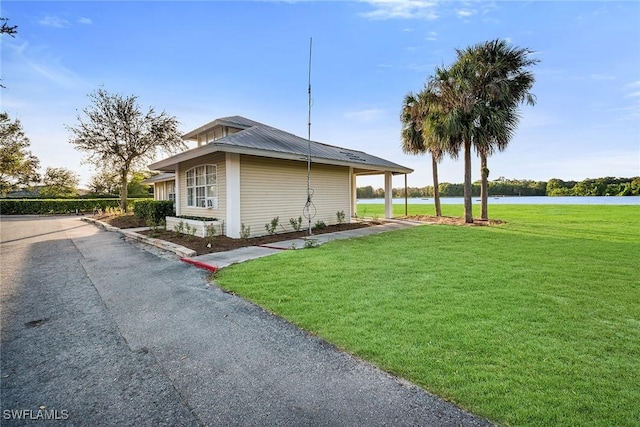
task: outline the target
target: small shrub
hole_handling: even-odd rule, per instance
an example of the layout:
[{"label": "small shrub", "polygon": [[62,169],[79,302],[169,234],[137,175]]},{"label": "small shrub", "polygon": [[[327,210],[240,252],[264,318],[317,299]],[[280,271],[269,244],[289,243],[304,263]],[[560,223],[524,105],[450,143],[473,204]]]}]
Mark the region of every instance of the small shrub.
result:
[{"label": "small shrub", "polygon": [[187,240],[191,241],[194,238],[196,230],[196,228],[194,225],[193,227],[188,224],[186,224],[185,228],[185,232]]},{"label": "small shrub", "polygon": [[150,228],[150,236],[152,237],[156,237],[158,233],[159,225],[159,224],[154,221],[150,219],[147,219],[147,224]]},{"label": "small shrub", "polygon": [[343,224],[345,221],[345,214],[343,210],[339,211],[337,211],[336,214],[338,224]]},{"label": "small shrub", "polygon": [[172,216],[174,211],[173,201],[167,200],[148,200],[137,200],[134,204],[134,215],[139,218],[144,219],[150,224],[152,221],[159,225],[168,216]]},{"label": "small shrub", "polygon": [[213,243],[213,242],[215,239],[217,233],[216,232],[215,225],[211,224],[213,225],[210,225],[206,226],[205,233],[206,231],[206,239],[210,242],[208,243]]},{"label": "small shrub", "polygon": [[184,221],[180,221],[180,222],[175,225],[174,224],[174,229],[176,237],[178,237],[182,234],[185,234],[185,223]]},{"label": "small shrub", "polygon": [[245,226],[245,224],[243,222],[241,225],[241,230],[240,234],[241,238],[246,239],[248,239],[249,238],[251,233],[250,226]]},{"label": "small shrub", "polygon": [[265,228],[269,235],[273,235],[279,223],[279,217],[274,217],[270,222],[270,223],[265,224]]},{"label": "small shrub", "polygon": [[326,228],[326,225],[324,221],[319,220],[317,221],[316,222],[314,228],[317,229],[322,229]]},{"label": "small shrub", "polygon": [[318,241],[318,239],[312,238],[305,238],[304,248],[307,249],[314,248],[319,246]]},{"label": "small shrub", "polygon": [[300,216],[297,220],[291,217],[289,221],[293,229],[297,232],[301,231],[302,225],[302,217]]}]

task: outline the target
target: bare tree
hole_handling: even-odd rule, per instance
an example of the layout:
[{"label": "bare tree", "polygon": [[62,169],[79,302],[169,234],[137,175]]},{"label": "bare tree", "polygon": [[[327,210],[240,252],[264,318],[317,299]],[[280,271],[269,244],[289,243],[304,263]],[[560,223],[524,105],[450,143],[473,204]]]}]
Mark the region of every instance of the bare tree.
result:
[{"label": "bare tree", "polygon": [[151,107],[145,115],[137,103],[137,96],[124,97],[116,94],[111,94],[102,88],[89,95],[92,104],[83,110],[84,115],[78,115],[78,126],[66,126],[71,133],[70,142],[77,149],[86,153],[85,161],[101,168],[117,171],[120,179],[120,204],[123,211],[127,210],[127,185],[131,171],[142,168],[155,159],[156,154],[160,150],[170,153],[187,148],[178,131],[179,123],[175,117],[169,115],[164,111],[158,114]]},{"label": "bare tree", "polygon": [[[0,18],[0,22],[2,22],[1,26],[0,27],[0,34],[7,34],[12,37],[14,37],[17,32],[17,30],[18,26],[16,25],[12,26],[8,25],[9,18]],[[0,84],[0,88],[6,88],[4,85]]]},{"label": "bare tree", "polygon": [[17,30],[18,26],[16,25],[12,26],[8,25],[9,18],[0,18],[0,20],[2,23],[0,29],[0,34],[7,34],[11,36],[12,37],[16,37],[14,36],[17,32]]}]

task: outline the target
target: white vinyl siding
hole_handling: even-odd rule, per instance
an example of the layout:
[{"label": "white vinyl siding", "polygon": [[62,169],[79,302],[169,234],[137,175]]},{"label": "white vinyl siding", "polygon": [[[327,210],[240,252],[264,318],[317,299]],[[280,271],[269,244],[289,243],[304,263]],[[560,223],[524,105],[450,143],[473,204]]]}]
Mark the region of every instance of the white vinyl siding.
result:
[{"label": "white vinyl siding", "polygon": [[[304,218],[303,212],[307,197],[307,163],[301,162],[242,155],[240,159],[240,180],[241,222],[246,226],[251,226],[251,236],[266,235],[265,225],[275,217],[279,216],[279,224],[277,232],[293,231],[288,219],[303,216],[303,230],[308,226],[308,220]],[[347,216],[350,210],[350,184],[348,167],[315,164],[311,164],[311,186],[313,193],[312,199],[316,212],[315,216],[311,221],[313,226],[319,220],[328,225],[337,223],[337,211],[344,211]]]},{"label": "white vinyl siding", "polygon": [[[179,199],[175,202],[180,203],[180,215],[215,218],[221,221],[225,220],[226,204],[225,199],[226,195],[225,162],[225,153],[213,153],[208,155],[180,163],[178,177],[179,187],[178,195]],[[201,167],[207,165],[215,165],[217,170],[216,175],[217,192],[218,204],[217,208],[213,209],[196,206],[188,206],[187,171],[191,170],[196,167]],[[200,190],[201,197],[205,197],[203,192],[204,190]],[[196,188],[204,188],[196,184]],[[195,196],[197,198],[197,190]],[[206,177],[204,181],[206,184]]]}]

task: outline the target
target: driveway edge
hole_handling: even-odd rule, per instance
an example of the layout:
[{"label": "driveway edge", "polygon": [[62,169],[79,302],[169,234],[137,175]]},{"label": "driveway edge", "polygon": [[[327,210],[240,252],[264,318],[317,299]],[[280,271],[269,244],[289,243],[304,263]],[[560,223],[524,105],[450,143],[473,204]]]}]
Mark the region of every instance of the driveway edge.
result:
[{"label": "driveway edge", "polygon": [[81,220],[92,223],[106,231],[117,232],[128,238],[168,251],[172,252],[182,258],[192,257],[197,255],[196,251],[174,243],[155,238],[150,237],[137,233],[136,232],[118,228],[104,222],[91,218],[83,217]]}]

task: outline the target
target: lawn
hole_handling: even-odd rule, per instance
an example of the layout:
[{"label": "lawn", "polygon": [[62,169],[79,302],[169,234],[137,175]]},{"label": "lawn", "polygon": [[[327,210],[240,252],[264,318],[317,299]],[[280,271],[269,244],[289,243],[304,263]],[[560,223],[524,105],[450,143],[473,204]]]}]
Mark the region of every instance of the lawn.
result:
[{"label": "lawn", "polygon": [[[227,268],[216,274],[216,283],[245,297],[346,350],[416,384],[468,410],[505,426],[640,426],[640,206],[594,206],[512,205],[491,207],[490,216],[507,221],[505,225],[485,227],[438,226],[430,225],[347,241],[337,241],[314,249],[291,251]],[[382,214],[382,205],[359,205],[359,213]],[[443,205],[444,215],[462,215],[462,206]],[[432,213],[432,206],[410,206],[410,214]],[[397,206],[396,213],[404,213],[404,206]]]}]

